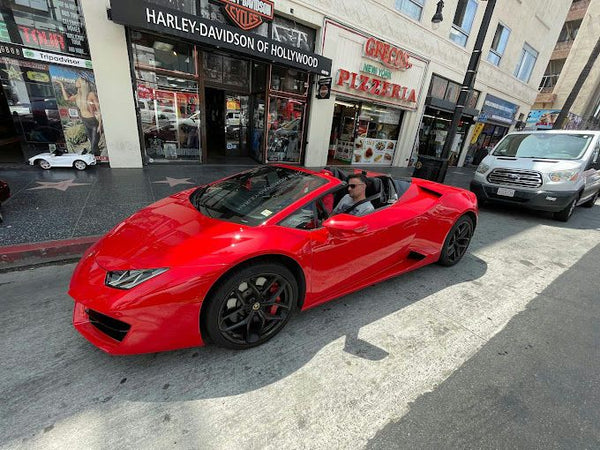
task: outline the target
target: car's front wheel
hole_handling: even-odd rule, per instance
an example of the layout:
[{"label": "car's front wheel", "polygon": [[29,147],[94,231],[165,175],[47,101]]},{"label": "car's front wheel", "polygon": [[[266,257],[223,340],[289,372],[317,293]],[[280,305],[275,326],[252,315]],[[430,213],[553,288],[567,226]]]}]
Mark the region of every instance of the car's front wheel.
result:
[{"label": "car's front wheel", "polygon": [[554,219],[559,221],[566,222],[569,220],[573,213],[575,209],[577,201],[577,198],[574,198],[563,210],[553,213],[553,217]]},{"label": "car's front wheel", "polygon": [[447,236],[442,249],[438,263],[444,266],[451,266],[459,262],[466,252],[471,241],[474,231],[474,224],[471,218],[467,216],[463,216],[459,218],[450,231]]},{"label": "car's front wheel", "polygon": [[52,166],[51,165],[47,160],[41,159],[37,161],[39,166],[40,167],[45,170],[49,170]]},{"label": "car's front wheel", "polygon": [[298,284],[292,273],[282,265],[261,263],[241,268],[229,274],[221,281],[211,297],[207,299],[208,303],[204,312],[205,328],[211,340],[219,346],[235,349],[244,349],[260,345],[275,336],[285,325],[295,309],[298,299]]},{"label": "car's front wheel", "polygon": [[74,167],[78,170],[82,171],[86,169],[87,168],[87,164],[84,161],[80,160],[76,160],[73,164]]}]

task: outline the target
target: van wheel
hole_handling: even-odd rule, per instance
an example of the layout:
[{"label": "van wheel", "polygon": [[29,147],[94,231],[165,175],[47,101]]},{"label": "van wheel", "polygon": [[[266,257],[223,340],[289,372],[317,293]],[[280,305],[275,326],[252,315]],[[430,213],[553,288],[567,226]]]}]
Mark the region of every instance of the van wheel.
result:
[{"label": "van wheel", "polygon": [[578,198],[574,198],[563,210],[554,213],[553,216],[554,219],[559,221],[566,222],[569,220],[573,213],[576,205],[577,199]]},{"label": "van wheel", "polygon": [[600,190],[598,191],[596,191],[596,192],[592,198],[581,205],[582,206],[588,208],[589,208],[593,207],[597,200],[599,196],[600,192]]}]

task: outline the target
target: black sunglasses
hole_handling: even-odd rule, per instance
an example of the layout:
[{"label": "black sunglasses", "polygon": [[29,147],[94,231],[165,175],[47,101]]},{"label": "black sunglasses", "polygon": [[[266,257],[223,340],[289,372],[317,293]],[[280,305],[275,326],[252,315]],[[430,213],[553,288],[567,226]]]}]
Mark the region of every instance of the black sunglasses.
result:
[{"label": "black sunglasses", "polygon": [[366,185],[363,183],[360,183],[356,184],[348,184],[348,187],[352,189],[356,188],[357,186]]}]

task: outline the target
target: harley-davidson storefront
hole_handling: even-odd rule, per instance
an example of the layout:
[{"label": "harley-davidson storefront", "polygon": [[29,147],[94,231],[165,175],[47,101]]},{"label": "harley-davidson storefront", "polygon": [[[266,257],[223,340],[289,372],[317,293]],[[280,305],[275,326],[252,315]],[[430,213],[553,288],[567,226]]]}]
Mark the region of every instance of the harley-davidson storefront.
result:
[{"label": "harley-davidson storefront", "polygon": [[274,3],[269,0],[242,1],[232,0],[185,2],[174,2],[167,0],[111,0],[110,20],[126,28],[135,93],[142,151],[147,162],[176,161],[191,161],[220,164],[252,162],[274,162],[303,163],[303,158],[311,81],[314,74],[330,76],[331,60],[314,53],[316,30],[274,15]]}]

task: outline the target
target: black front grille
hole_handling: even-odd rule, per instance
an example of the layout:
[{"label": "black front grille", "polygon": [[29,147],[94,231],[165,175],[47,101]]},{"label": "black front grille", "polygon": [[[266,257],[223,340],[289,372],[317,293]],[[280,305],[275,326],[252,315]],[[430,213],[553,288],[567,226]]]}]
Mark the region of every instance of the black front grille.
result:
[{"label": "black front grille", "polygon": [[508,169],[498,168],[492,171],[487,177],[488,181],[493,184],[514,186],[516,187],[537,188],[541,186],[543,181],[541,173],[530,170]]},{"label": "black front grille", "polygon": [[90,323],[100,331],[112,338],[120,342],[123,340],[131,327],[129,324],[110,317],[90,309],[85,309],[89,317]]}]

